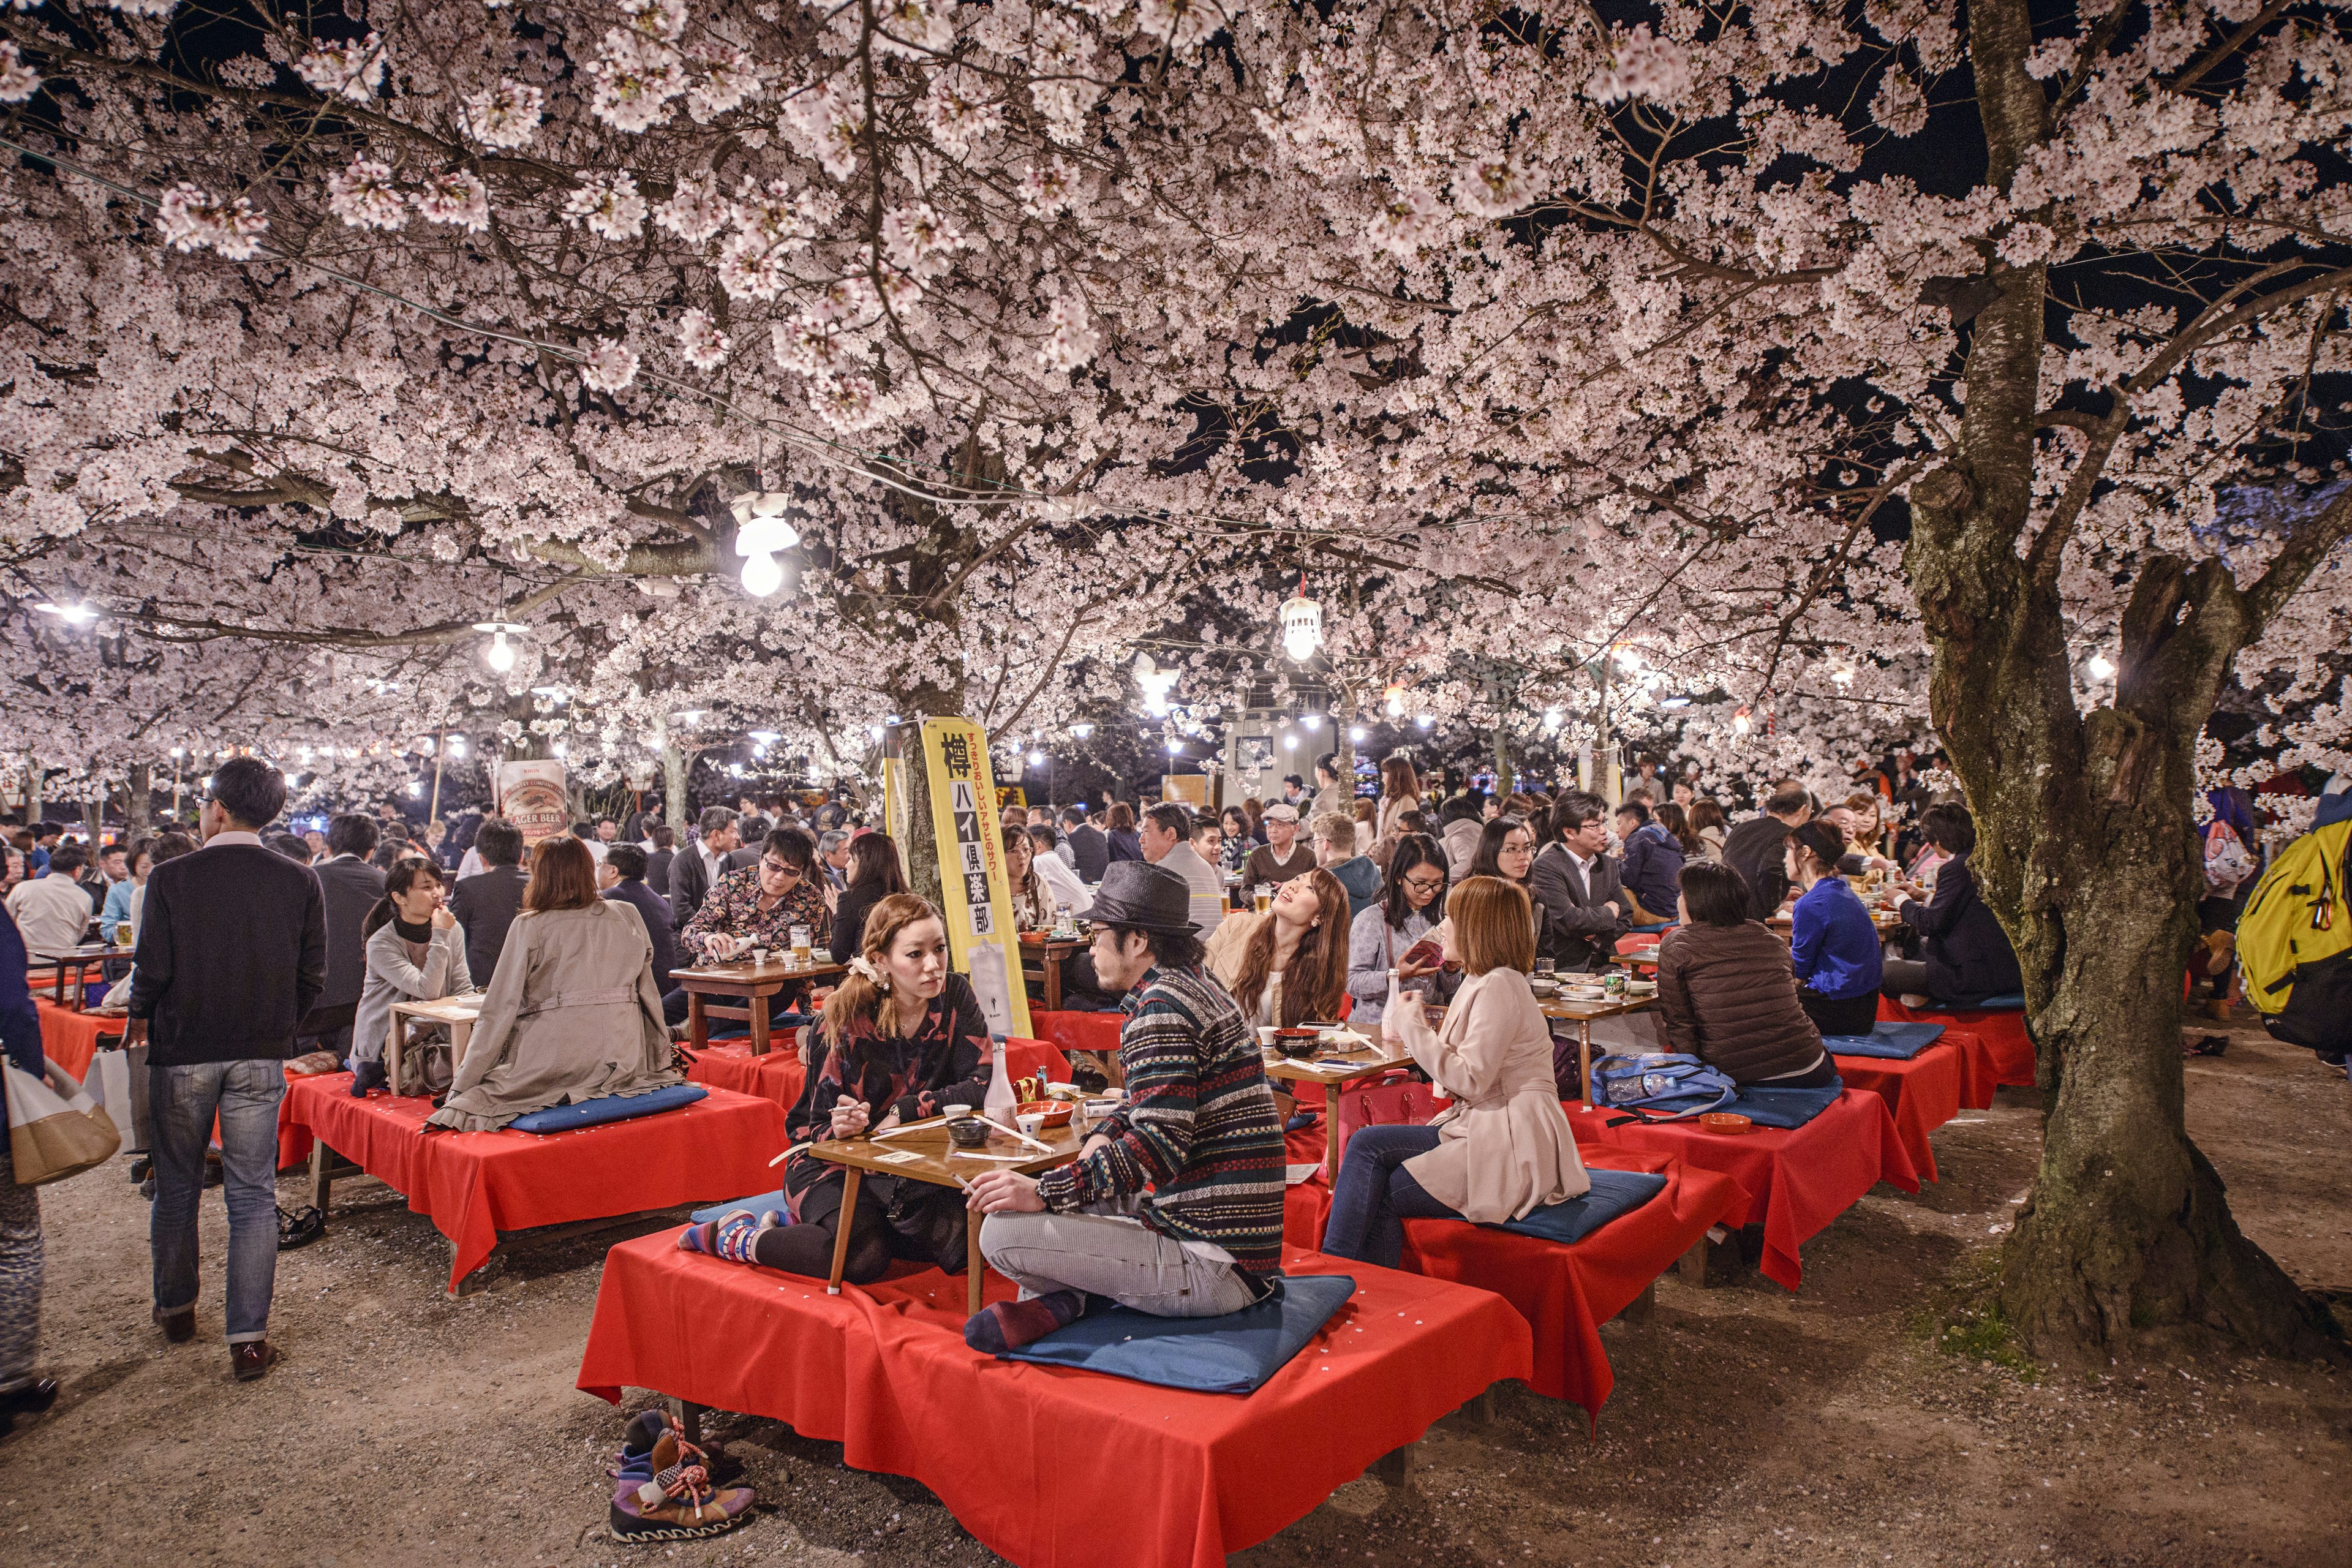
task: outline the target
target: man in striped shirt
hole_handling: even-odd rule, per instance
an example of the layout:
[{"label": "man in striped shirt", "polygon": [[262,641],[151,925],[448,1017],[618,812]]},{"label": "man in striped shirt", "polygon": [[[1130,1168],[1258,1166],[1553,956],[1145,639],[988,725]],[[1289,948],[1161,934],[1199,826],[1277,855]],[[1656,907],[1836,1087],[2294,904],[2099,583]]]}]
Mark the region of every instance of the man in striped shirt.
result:
[{"label": "man in striped shirt", "polygon": [[1119,1047],[1128,1102],[1091,1133],[1076,1161],[1035,1178],[998,1171],[972,1181],[969,1208],[982,1217],[981,1249],[988,1263],[1020,1286],[1020,1300],[992,1304],[969,1320],[965,1337],[973,1347],[994,1354],[1029,1342],[1076,1319],[1090,1293],[1156,1316],[1210,1317],[1242,1310],[1278,1291],[1285,1170],[1282,1132],[1255,1036],[1226,993],[1201,969],[1202,947],[1192,925],[1189,887],[1179,874],[1146,862],[1118,862],[1108,868],[1090,911],[1094,970],[1107,990],[1129,992]]}]

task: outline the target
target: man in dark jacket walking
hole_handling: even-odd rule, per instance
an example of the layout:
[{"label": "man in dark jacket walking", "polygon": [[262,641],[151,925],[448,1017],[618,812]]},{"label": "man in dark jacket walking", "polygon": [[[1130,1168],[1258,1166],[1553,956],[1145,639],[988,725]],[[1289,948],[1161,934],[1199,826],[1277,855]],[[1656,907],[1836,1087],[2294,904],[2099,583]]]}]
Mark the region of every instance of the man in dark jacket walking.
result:
[{"label": "man in dark jacket walking", "polygon": [[1750,891],[1749,918],[1764,921],[1776,913],[1790,889],[1784,863],[1788,832],[1811,819],[1811,800],[1804,789],[1785,786],[1766,798],[1761,815],[1732,826],[1725,840],[1723,860],[1739,873]]},{"label": "man in dark jacket walking", "polygon": [[1091,824],[1085,807],[1074,805],[1063,810],[1062,816],[1076,869],[1082,881],[1089,885],[1099,884],[1109,863],[1109,847],[1108,838],[1101,830]]},{"label": "man in dark jacket walking", "polygon": [[157,1190],[151,1218],[154,1321],[174,1344],[193,1338],[199,1294],[197,1212],[207,1148],[217,1118],[230,1232],[225,1325],[236,1380],[262,1377],[277,1357],[266,1339],[279,1234],[275,1205],[278,1107],[285,1092],[283,1067],[300,1021],[318,1001],[328,965],[323,896],[314,873],[266,847],[258,835],[284,807],[283,773],[258,759],[237,756],[216,767],[198,819],[205,848],[157,865],[147,884],[129,1012],[126,1045],[147,1044]]},{"label": "man in dark jacket walking", "polygon": [[368,863],[380,841],[375,820],[356,813],[338,816],[331,822],[327,835],[328,858],[313,867],[323,896],[328,945],[325,986],[299,1033],[341,1058],[351,1055],[352,1020],[365,979],[366,961],[361,925],[384,893],[385,873]]},{"label": "man in dark jacket walking", "polygon": [[518,867],[523,847],[520,830],[504,818],[489,818],[483,823],[474,846],[488,868],[472,877],[457,879],[448,908],[466,933],[467,971],[476,984],[487,988],[494,973],[508,931],[519,910],[528,878]]}]

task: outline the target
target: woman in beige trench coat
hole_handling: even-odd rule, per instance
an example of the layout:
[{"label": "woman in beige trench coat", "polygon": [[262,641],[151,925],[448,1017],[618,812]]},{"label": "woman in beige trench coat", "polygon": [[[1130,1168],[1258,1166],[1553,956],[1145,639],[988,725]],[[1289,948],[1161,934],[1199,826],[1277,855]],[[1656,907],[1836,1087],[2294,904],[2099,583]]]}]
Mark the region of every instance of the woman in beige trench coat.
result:
[{"label": "woman in beige trench coat", "polygon": [[468,1131],[500,1129],[516,1117],[556,1104],[639,1094],[683,1081],[669,1067],[671,1047],[651,966],[653,944],[635,907],[598,897],[593,858],[580,839],[545,839],[535,850],[533,869],[446,1100],[427,1125]]},{"label": "woman in beige trench coat", "polygon": [[1549,1028],[1527,981],[1534,961],[1531,907],[1523,885],[1475,876],[1450,891],[1443,940],[1446,960],[1459,960],[1466,975],[1440,1029],[1432,1031],[1416,1006],[1400,1009],[1397,1033],[1409,1053],[1454,1104],[1426,1126],[1372,1126],[1359,1130],[1349,1142],[1335,1189],[1321,1250],[1392,1268],[1401,1261],[1404,1217],[1439,1217],[1496,1224],[1583,1194],[1591,1186],[1557,1094]]}]

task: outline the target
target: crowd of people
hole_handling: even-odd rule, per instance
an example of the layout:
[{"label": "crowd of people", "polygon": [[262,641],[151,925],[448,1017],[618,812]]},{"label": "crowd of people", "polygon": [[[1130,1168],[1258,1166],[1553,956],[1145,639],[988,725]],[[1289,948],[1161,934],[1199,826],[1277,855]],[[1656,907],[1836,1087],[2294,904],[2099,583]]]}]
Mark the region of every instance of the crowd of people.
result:
[{"label": "crowd of people", "polygon": [[[1825,803],[1797,781],[1780,781],[1737,823],[1685,773],[1637,773],[1615,805],[1594,794],[1427,789],[1402,756],[1383,763],[1377,795],[1358,798],[1331,766],[1213,816],[1171,801],[1006,808],[1000,833],[1015,920],[1026,931],[1087,919],[1092,938],[1064,964],[1068,992],[1121,1011],[1125,1101],[1068,1165],[1037,1178],[996,1171],[956,1190],[869,1177],[845,1214],[840,1170],[802,1149],[785,1163],[784,1212],[733,1214],[688,1231],[680,1244],[730,1259],[822,1276],[846,1225],[848,1279],[874,1279],[900,1258],[961,1268],[968,1226],[1022,1295],[973,1318],[971,1342],[1001,1350],[1066,1323],[1093,1294],[1173,1316],[1227,1312],[1278,1290],[1286,1101],[1264,1075],[1256,1029],[1341,1019],[1392,1040],[1454,1103],[1429,1127],[1364,1129],[1347,1148],[1324,1249],[1392,1263],[1407,1216],[1509,1220],[1588,1186],[1559,1104],[1588,1090],[1538,1007],[1531,975],[1610,966],[1628,935],[1657,934],[1656,1041],[1748,1084],[1812,1087],[1833,1075],[1826,1037],[1868,1031],[1881,994],[1963,1006],[2019,986],[2018,963],[1969,873],[1976,828],[1964,805],[1864,788]],[[543,1106],[678,1082],[672,1049],[686,1014],[678,968],[799,945],[827,952],[846,972],[794,1040],[810,1069],[787,1123],[795,1144],[898,1125],[984,1098],[991,1041],[970,982],[951,969],[940,911],[909,890],[901,848],[835,802],[814,812],[709,806],[683,837],[653,818],[592,822],[533,844],[499,817],[414,835],[353,812],[308,837],[271,832],[285,797],[275,770],[238,758],[215,771],[194,836],[169,831],[100,855],[37,834],[16,855],[0,972],[0,1036],[25,1055],[24,964],[79,945],[92,921],[119,914],[135,958],[120,989],[144,1091],[138,1141],[152,1162],[154,1320],[173,1343],[194,1334],[195,1205],[215,1137],[230,1215],[226,1331],[237,1378],[262,1376],[279,1216],[275,1205],[276,1108],[290,1057],[352,1069],[352,1090],[432,1094],[431,1128],[488,1130]],[[20,1237],[28,1190],[0,1179],[0,1401],[32,1399]],[[480,1014],[462,1053],[411,1051],[390,1085],[383,1046],[393,1006],[481,989]],[[1889,881],[1904,951],[1890,957],[1853,877]]]}]

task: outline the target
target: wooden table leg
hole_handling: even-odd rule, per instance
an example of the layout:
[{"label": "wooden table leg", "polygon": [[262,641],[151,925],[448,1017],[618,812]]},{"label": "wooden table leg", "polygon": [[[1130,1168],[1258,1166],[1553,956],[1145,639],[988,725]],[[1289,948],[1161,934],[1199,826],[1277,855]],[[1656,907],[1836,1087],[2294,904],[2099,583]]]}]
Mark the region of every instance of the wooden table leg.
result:
[{"label": "wooden table leg", "polygon": [[331,1194],[331,1178],[330,1173],[334,1155],[324,1141],[315,1136],[310,1160],[310,1203],[323,1216],[327,1211]]},{"label": "wooden table leg", "polygon": [[1323,1113],[1326,1126],[1327,1157],[1327,1183],[1335,1192],[1343,1151],[1339,1142],[1338,1110],[1339,1086],[1326,1084],[1326,1102]]},{"label": "wooden table leg", "polygon": [[754,1058],[765,1056],[770,1048],[769,995],[762,994],[748,997],[749,1024],[751,1037],[751,1053]]},{"label": "wooden table leg", "polygon": [[828,1295],[840,1295],[851,1233],[856,1204],[860,1189],[862,1173],[856,1165],[845,1168],[845,1183],[827,1288]]},{"label": "wooden table leg", "polygon": [[985,1266],[981,1247],[981,1233],[984,1216],[967,1215],[968,1315],[975,1315],[982,1310],[983,1279]]},{"label": "wooden table leg", "polygon": [[1045,1010],[1058,1012],[1062,1007],[1061,955],[1053,952],[1049,946],[1042,954],[1042,963]]},{"label": "wooden table leg", "polygon": [[1580,1019],[1578,1023],[1580,1052],[1580,1097],[1588,1105],[1594,1103],[1591,1079],[1591,1045],[1589,1020]]},{"label": "wooden table leg", "polygon": [[698,990],[689,990],[688,1012],[689,1045],[698,1053],[709,1045],[709,1029],[704,994]]},{"label": "wooden table leg", "polygon": [[401,1094],[403,1058],[406,1031],[404,1019],[396,1013],[392,1018],[384,1050],[389,1092],[395,1097]]}]

